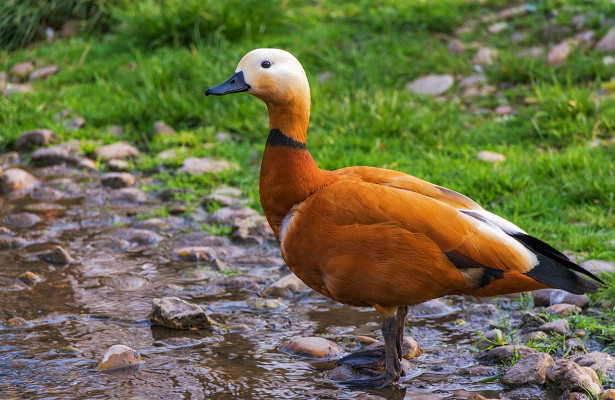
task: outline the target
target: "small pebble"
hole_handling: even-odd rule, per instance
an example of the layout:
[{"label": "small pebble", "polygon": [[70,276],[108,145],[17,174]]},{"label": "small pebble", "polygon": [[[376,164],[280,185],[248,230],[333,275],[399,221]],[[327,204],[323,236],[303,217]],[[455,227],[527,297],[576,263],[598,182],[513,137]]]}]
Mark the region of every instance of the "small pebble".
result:
[{"label": "small pebble", "polygon": [[133,369],[137,370],[143,362],[141,355],[135,350],[125,345],[114,345],[107,350],[98,366],[98,370],[105,371],[131,370]]}]

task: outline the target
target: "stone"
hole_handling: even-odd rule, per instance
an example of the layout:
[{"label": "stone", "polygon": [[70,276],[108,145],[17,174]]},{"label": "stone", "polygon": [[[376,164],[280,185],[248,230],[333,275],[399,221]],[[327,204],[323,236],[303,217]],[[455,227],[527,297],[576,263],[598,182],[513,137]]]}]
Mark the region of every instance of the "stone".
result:
[{"label": "stone", "polygon": [[63,126],[70,129],[77,129],[81,128],[85,125],[86,121],[83,117],[77,117],[70,120],[63,121]]},{"label": "stone", "polygon": [[475,304],[472,308],[470,313],[470,317],[489,317],[501,314],[497,307],[493,304],[487,303],[483,303],[481,304]]},{"label": "stone", "polygon": [[25,246],[27,242],[23,238],[11,236],[0,236],[0,251],[18,249]]},{"label": "stone", "polygon": [[162,237],[155,233],[151,231],[143,229],[123,228],[111,232],[111,236],[119,238],[138,245],[152,245],[157,243],[162,240]]},{"label": "stone", "polygon": [[508,23],[504,22],[496,22],[488,27],[488,31],[491,33],[495,34],[500,32],[508,28],[509,27]]},{"label": "stone", "polygon": [[460,80],[459,85],[461,88],[465,88],[475,86],[483,85],[487,83],[487,78],[482,74],[474,74],[476,75],[471,75],[463,78]]},{"label": "stone", "polygon": [[402,358],[409,360],[417,358],[421,356],[424,352],[422,348],[414,338],[408,336],[404,336],[402,343]]},{"label": "stone", "polygon": [[6,326],[15,328],[18,327],[24,327],[28,325],[28,321],[21,317],[12,317],[14,318],[9,318],[6,322]]},{"label": "stone", "polygon": [[170,216],[168,217],[157,217],[136,221],[133,225],[134,228],[139,228],[146,229],[163,231],[174,230],[179,229],[185,225],[184,219],[179,217]]},{"label": "stone", "polygon": [[341,348],[334,342],[328,339],[321,337],[304,337],[300,338],[294,339],[281,347],[281,350],[286,353],[295,356],[317,360],[331,360],[337,358],[341,355]]},{"label": "stone", "polygon": [[155,136],[159,134],[167,135],[171,135],[175,134],[175,130],[170,126],[163,121],[156,121],[153,126],[152,131],[152,136]]},{"label": "stone", "polygon": [[566,392],[562,395],[565,396],[566,393],[568,393],[568,395],[567,399],[570,400],[594,400],[592,395],[592,397],[591,397],[585,393],[575,392],[569,392],[571,393]]},{"label": "stone", "polygon": [[212,205],[215,205],[225,207],[240,207],[248,203],[248,199],[240,199],[236,197],[223,194],[215,192],[204,196],[201,201],[201,205],[205,207]]},{"label": "stone", "polygon": [[581,308],[575,305],[562,303],[563,304],[556,304],[545,308],[545,311],[551,314],[565,316],[574,313],[578,313],[583,312]]},{"label": "stone", "polygon": [[96,159],[100,159],[104,161],[115,159],[121,159],[132,158],[140,154],[139,150],[138,150],[133,146],[125,142],[118,142],[108,145],[104,145],[99,147],[95,150],[94,155]]},{"label": "stone", "polygon": [[611,27],[607,32],[598,42],[595,46],[595,50],[607,53],[608,52],[615,52],[615,27]]},{"label": "stone", "polygon": [[133,370],[137,370],[144,362],[140,354],[136,350],[124,345],[114,345],[106,351],[101,361],[97,366],[99,370],[104,371]]},{"label": "stone", "polygon": [[121,136],[124,134],[124,127],[121,125],[110,125],[107,129],[107,133],[112,136],[120,137]]},{"label": "stone", "polygon": [[54,249],[38,254],[38,258],[43,261],[48,262],[54,264],[63,265],[68,264],[74,262],[73,257],[64,249],[60,246],[56,246]]},{"label": "stone", "polygon": [[47,129],[38,129],[34,130],[28,131],[22,133],[17,139],[15,145],[16,149],[21,152],[22,151],[27,150],[33,147],[43,146],[55,141],[59,140],[59,136],[52,131]]},{"label": "stone", "polygon": [[524,58],[536,58],[541,57],[545,54],[545,49],[539,46],[533,46],[528,48],[527,48],[520,51],[516,53],[517,57]]},{"label": "stone", "polygon": [[214,136],[216,140],[217,141],[221,143],[229,142],[233,141],[233,135],[227,132],[217,132]]},{"label": "stone", "polygon": [[466,53],[466,47],[460,40],[456,39],[453,39],[449,41],[448,46],[448,53],[454,56],[460,56]]},{"label": "stone", "polygon": [[264,310],[274,310],[283,309],[287,308],[287,306],[282,299],[272,299],[252,298],[246,302],[250,309],[259,311]]},{"label": "stone", "polygon": [[503,384],[513,386],[517,386],[535,384],[542,384],[545,380],[547,369],[554,359],[546,353],[538,352],[521,357],[514,366],[507,371],[500,379]]},{"label": "stone", "polygon": [[559,319],[552,322],[546,323],[540,326],[539,330],[549,333],[556,333],[562,335],[566,334],[566,333],[570,332],[570,327],[568,321],[565,319]]},{"label": "stone", "polygon": [[572,50],[572,46],[570,45],[568,41],[565,40],[551,48],[547,55],[547,64],[551,66],[555,66],[559,65],[568,58]]},{"label": "stone", "polygon": [[449,315],[457,310],[452,306],[450,302],[445,299],[438,298],[410,307],[409,310],[409,314],[416,317],[429,316],[431,317]]},{"label": "stone", "polygon": [[302,294],[309,290],[309,287],[304,283],[294,274],[288,274],[265,288],[262,293],[262,297],[275,297],[290,298]]},{"label": "stone", "polygon": [[211,246],[215,247],[219,246],[222,247],[231,246],[231,241],[227,237],[208,234],[205,234],[201,232],[189,232],[191,233],[186,233],[178,237],[177,238],[174,243],[174,246],[178,248],[183,247],[206,247]]},{"label": "stone", "polygon": [[45,79],[55,74],[59,71],[58,67],[54,65],[50,65],[45,67],[39,68],[32,71],[29,76],[29,80],[32,81],[41,79]]},{"label": "stone", "polygon": [[526,333],[525,333],[520,336],[520,339],[522,343],[527,343],[531,341],[539,341],[547,338],[548,336],[545,332],[539,331],[534,331]]},{"label": "stone", "polygon": [[160,325],[176,329],[199,329],[211,327],[213,323],[207,316],[204,310],[198,305],[188,302],[177,297],[165,297],[152,300],[152,310],[148,317],[154,324]]},{"label": "stone", "polygon": [[536,328],[546,323],[546,318],[539,314],[529,311],[524,311],[521,317],[521,327],[527,329]]},{"label": "stone", "polygon": [[506,344],[504,333],[499,329],[494,329],[487,332],[479,338],[476,344],[477,349],[481,350],[485,350],[489,348],[494,347],[500,346]]},{"label": "stone", "polygon": [[597,372],[599,370],[605,380],[615,381],[615,357],[609,354],[600,352],[590,352],[590,353],[581,355],[574,358],[573,361],[582,366],[590,368]]},{"label": "stone", "polygon": [[506,160],[505,156],[499,153],[491,152],[492,151],[482,150],[484,151],[480,151],[477,155],[477,159],[483,161],[495,163],[502,162]]},{"label": "stone", "polygon": [[218,247],[181,247],[173,250],[174,255],[181,259],[185,261],[212,261],[228,254],[228,248]]},{"label": "stone", "polygon": [[600,399],[601,400],[615,400],[615,389],[608,389],[601,394]]},{"label": "stone", "polygon": [[440,95],[449,90],[454,83],[454,78],[450,75],[427,75],[416,79],[407,85],[406,89],[414,93],[429,95]]},{"label": "stone", "polygon": [[67,164],[65,165],[76,166],[80,164],[80,158],[75,155],[79,150],[79,145],[75,143],[61,143],[63,144],[45,148],[40,148],[33,152],[31,156],[30,163],[36,167]]},{"label": "stone", "polygon": [[[595,274],[606,273],[615,273],[615,263],[610,261],[602,260],[588,260],[581,263],[580,266],[585,269]],[[6,175],[6,170],[5,173]]]},{"label": "stone", "polygon": [[0,155],[0,167],[2,167],[6,169],[10,167],[18,165],[21,161],[19,154],[19,153],[12,151],[13,152],[9,152],[1,154]]},{"label": "stone", "polygon": [[26,62],[21,62],[14,65],[10,68],[9,72],[10,74],[19,78],[24,78],[27,76],[34,70],[35,66],[35,61],[24,61]]},{"label": "stone", "polygon": [[522,5],[518,5],[507,8],[501,10],[496,13],[497,18],[502,19],[509,19],[515,17],[517,17],[526,13],[527,11],[526,4],[520,4]]},{"label": "stone", "polygon": [[18,276],[19,280],[26,284],[31,285],[44,281],[45,279],[41,276],[37,274],[30,271],[26,271]]},{"label": "stone", "polygon": [[4,194],[9,194],[15,192],[27,192],[33,189],[39,182],[33,175],[28,172],[21,169],[12,168],[3,171],[1,190]]},{"label": "stone", "polygon": [[111,202],[116,203],[142,203],[147,201],[147,194],[142,190],[137,188],[131,187],[127,187],[114,190],[110,192],[110,198]]},{"label": "stone", "polygon": [[558,289],[541,289],[533,292],[534,302],[534,306],[550,306],[563,303],[566,304],[571,304],[581,308],[586,308],[589,304],[589,297],[586,295],[577,295]]},{"label": "stone", "polygon": [[132,291],[141,288],[147,284],[148,280],[145,278],[139,276],[128,274],[122,274],[111,277],[103,279],[103,283],[107,286],[116,290],[125,291]]},{"label": "stone", "polygon": [[577,33],[574,37],[574,40],[578,42],[582,48],[586,49],[591,47],[595,42],[595,31],[591,30],[586,31]]},{"label": "stone", "polygon": [[506,363],[513,359],[514,357],[519,356],[526,356],[529,354],[534,353],[534,350],[526,346],[522,345],[502,345],[504,346],[495,347],[480,354],[478,357],[480,361],[491,364]]},{"label": "stone", "polygon": [[22,229],[31,228],[43,220],[37,215],[32,213],[26,212],[11,214],[4,218],[4,223],[13,227]]},{"label": "stone", "polygon": [[499,54],[497,50],[489,48],[479,48],[476,53],[471,62],[475,65],[492,65],[495,60]]},{"label": "stone", "polygon": [[499,115],[502,116],[509,115],[513,113],[515,111],[509,105],[505,104],[504,105],[500,105],[495,108],[494,112]]},{"label": "stone", "polygon": [[129,169],[130,165],[127,161],[119,159],[110,159],[106,164],[108,168],[112,171],[125,171]]},{"label": "stone", "polygon": [[189,157],[184,160],[181,167],[179,168],[178,173],[186,173],[192,175],[202,175],[207,173],[211,173],[213,174],[222,172],[233,169],[237,169],[236,165],[225,160],[215,160],[207,157],[201,158]]},{"label": "stone", "polygon": [[217,224],[228,225],[232,224],[237,219],[247,219],[247,218],[260,216],[260,214],[255,210],[249,207],[240,208],[228,207],[222,207],[217,210],[209,216],[209,221]]},{"label": "stone", "polygon": [[161,160],[176,160],[179,156],[177,149],[173,148],[169,149],[167,149],[163,151],[162,151],[155,156],[156,159]]},{"label": "stone", "polygon": [[112,172],[104,174],[101,178],[101,182],[103,186],[109,187],[117,189],[122,188],[126,188],[132,186],[136,183],[136,178],[129,173],[123,172]]},{"label": "stone", "polygon": [[541,27],[541,34],[543,41],[550,42],[558,42],[562,40],[570,35],[570,29],[566,26],[561,26],[554,24],[548,24]]},{"label": "stone", "polygon": [[67,20],[62,26],[59,33],[59,37],[62,38],[67,38],[73,36],[74,36],[80,31],[81,27],[83,24],[83,22],[79,20]]},{"label": "stone", "polygon": [[552,363],[547,369],[545,382],[548,387],[561,391],[582,392],[580,393],[588,392],[594,395],[598,395],[601,391],[601,387],[600,382],[596,373],[592,368],[581,366],[571,360],[565,359],[559,359]]}]

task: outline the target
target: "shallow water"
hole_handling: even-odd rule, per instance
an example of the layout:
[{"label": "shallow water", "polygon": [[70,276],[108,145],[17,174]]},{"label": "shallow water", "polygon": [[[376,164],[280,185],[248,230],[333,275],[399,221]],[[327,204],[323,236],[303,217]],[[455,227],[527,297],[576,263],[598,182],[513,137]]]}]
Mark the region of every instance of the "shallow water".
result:
[{"label": "shallow water", "polygon": [[[116,230],[142,223],[133,215],[146,212],[161,204],[151,197],[146,204],[109,204],[96,178],[62,169],[36,172],[47,181],[47,188],[61,188],[62,195],[33,195],[1,201],[0,218],[26,210],[34,210],[43,220],[32,228],[24,229],[5,225],[15,235],[27,239],[28,245],[20,249],[0,251],[0,322],[19,315],[30,322],[23,328],[8,327],[0,323],[0,399],[93,399],[98,398],[153,399],[465,399],[473,392],[497,399],[504,388],[496,383],[480,383],[485,376],[463,376],[465,368],[478,364],[472,353],[477,331],[485,331],[502,316],[480,316],[470,310],[477,304],[475,300],[459,297],[448,298],[444,312],[436,313],[425,307],[412,308],[408,318],[409,332],[425,350],[425,354],[412,362],[413,368],[395,389],[364,391],[341,387],[326,378],[326,372],[334,367],[334,362],[314,362],[290,356],[278,350],[281,345],[296,337],[324,335],[342,345],[348,353],[358,348],[355,334],[379,338],[379,321],[375,311],[343,306],[314,293],[286,300],[280,309],[253,310],[248,300],[257,298],[264,287],[289,271],[279,263],[256,263],[259,259],[271,262],[271,256],[280,256],[275,245],[241,244],[241,250],[253,256],[250,263],[226,261],[230,273],[219,273],[197,267],[197,263],[181,261],[172,255],[173,241],[186,232],[199,229],[198,216],[185,217],[172,229],[155,231],[164,239],[156,245],[127,244],[112,238]],[[229,324],[244,324],[249,328],[233,332],[207,331],[179,331],[150,325],[147,320],[152,298],[174,295],[203,306],[214,321]],[[116,344],[125,344],[139,351],[146,362],[137,373],[126,375],[101,373],[95,368],[107,348]],[[76,261],[65,266],[39,261],[36,252],[56,244],[68,250]],[[42,283],[24,285],[15,279],[27,270],[45,277]],[[57,350],[67,346],[75,347],[81,351],[71,355]],[[42,197],[48,203],[65,207],[36,206]]]}]

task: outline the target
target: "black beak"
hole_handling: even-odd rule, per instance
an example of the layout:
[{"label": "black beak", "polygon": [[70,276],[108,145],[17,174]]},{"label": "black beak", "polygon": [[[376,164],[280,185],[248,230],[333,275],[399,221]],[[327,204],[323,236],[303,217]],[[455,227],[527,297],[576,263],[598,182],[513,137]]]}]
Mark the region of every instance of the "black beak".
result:
[{"label": "black beak", "polygon": [[210,88],[205,91],[205,95],[215,95],[220,96],[233,93],[244,92],[250,89],[252,87],[246,83],[244,79],[243,71],[239,71],[232,75],[228,80],[223,83],[216,86]]}]

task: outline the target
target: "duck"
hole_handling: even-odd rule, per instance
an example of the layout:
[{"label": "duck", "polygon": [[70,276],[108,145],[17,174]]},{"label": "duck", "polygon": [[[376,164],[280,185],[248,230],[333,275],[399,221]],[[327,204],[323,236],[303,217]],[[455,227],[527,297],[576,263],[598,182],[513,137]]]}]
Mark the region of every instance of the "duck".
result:
[{"label": "duck", "polygon": [[363,373],[342,383],[352,386],[379,388],[397,384],[402,375],[401,350],[408,307],[451,294],[486,297],[555,287],[576,294],[595,292],[603,282],[596,276],[573,262],[549,244],[527,233],[513,223],[485,209],[465,195],[399,171],[367,166],[351,166],[332,171],[319,168],[306,146],[311,104],[309,81],[301,64],[291,53],[280,49],[262,48],[250,51],[240,60],[232,76],[224,82],[205,90],[205,94],[219,96],[237,93],[251,94],[266,103],[269,116],[269,129],[260,169],[259,194],[264,214],[274,234],[282,256],[289,269],[310,288],[337,302],[352,306],[373,308],[380,315],[384,349],[358,351],[339,359],[336,364],[346,364]]}]

